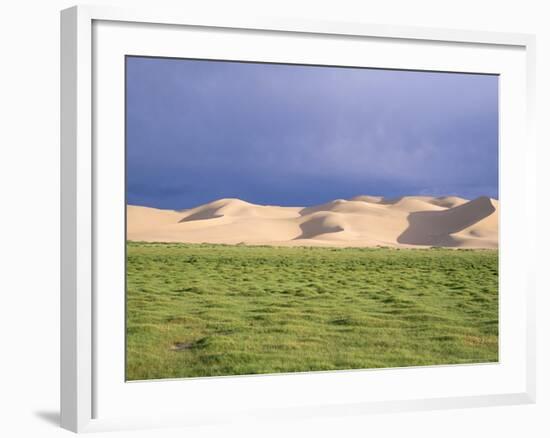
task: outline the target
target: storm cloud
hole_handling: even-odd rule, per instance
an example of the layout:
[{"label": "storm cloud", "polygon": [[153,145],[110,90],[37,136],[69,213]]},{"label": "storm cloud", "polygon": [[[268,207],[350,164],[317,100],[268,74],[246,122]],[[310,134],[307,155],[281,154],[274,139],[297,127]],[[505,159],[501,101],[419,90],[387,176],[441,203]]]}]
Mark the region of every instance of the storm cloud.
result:
[{"label": "storm cloud", "polygon": [[126,91],[127,202],[133,204],[175,209],[191,207],[220,198],[235,197],[254,203],[284,205],[310,205],[361,194],[393,196],[421,194],[432,195],[457,195],[471,199],[481,195],[498,198],[498,76],[489,75],[310,66],[134,57],[126,59]]}]

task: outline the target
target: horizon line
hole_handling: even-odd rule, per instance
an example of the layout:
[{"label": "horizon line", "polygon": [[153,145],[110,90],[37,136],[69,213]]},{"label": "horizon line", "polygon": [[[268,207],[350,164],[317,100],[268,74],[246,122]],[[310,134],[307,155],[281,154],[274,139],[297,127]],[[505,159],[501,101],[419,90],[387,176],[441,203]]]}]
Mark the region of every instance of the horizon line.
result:
[{"label": "horizon line", "polygon": [[457,195],[436,195],[416,194],[396,196],[386,197],[388,196],[362,194],[354,196],[351,198],[338,198],[330,199],[324,202],[319,203],[315,203],[311,205],[290,205],[263,203],[252,202],[243,198],[233,197],[223,197],[210,200],[206,202],[187,207],[170,208],[162,208],[149,205],[130,203],[126,202],[126,206],[131,206],[157,209],[162,210],[172,210],[176,211],[187,210],[210,204],[216,202],[224,200],[238,200],[249,204],[270,207],[268,206],[275,207],[304,208],[317,206],[336,201],[359,202],[367,202],[365,201],[356,200],[353,198],[364,197],[380,198],[379,203],[393,201],[398,201],[404,198],[418,197],[438,199],[454,197],[470,202],[476,199],[483,198],[487,198],[492,200],[499,201],[499,197],[494,197],[486,195],[480,195],[473,198]]}]

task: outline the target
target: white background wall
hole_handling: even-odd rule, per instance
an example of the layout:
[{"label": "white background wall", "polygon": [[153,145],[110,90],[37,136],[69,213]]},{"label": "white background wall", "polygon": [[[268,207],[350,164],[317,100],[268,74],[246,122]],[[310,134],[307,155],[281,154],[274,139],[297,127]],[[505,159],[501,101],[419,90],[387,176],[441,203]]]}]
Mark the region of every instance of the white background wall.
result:
[{"label": "white background wall", "polygon": [[[59,105],[59,10],[73,5],[72,1],[56,0],[3,1],[0,13],[0,252],[0,437],[35,437],[68,436],[68,432],[58,429],[59,375]],[[537,208],[539,212],[538,287],[538,401],[536,405],[339,418],[317,419],[265,426],[238,424],[227,427],[208,427],[176,431],[172,430],[111,433],[107,436],[247,436],[421,436],[425,437],[502,436],[550,437],[550,349],[548,312],[550,307],[547,273],[549,238],[545,227],[550,221],[547,205],[550,186],[548,148],[549,144],[550,13],[545,8],[546,1],[527,0],[505,2],[501,0],[393,0],[359,1],[281,0],[265,2],[244,0],[191,2],[187,1],[128,1],[94,2],[97,3],[170,7],[193,7],[208,11],[316,18],[321,19],[534,33],[538,36],[538,109],[537,124],[539,148],[538,170],[539,184]]]}]

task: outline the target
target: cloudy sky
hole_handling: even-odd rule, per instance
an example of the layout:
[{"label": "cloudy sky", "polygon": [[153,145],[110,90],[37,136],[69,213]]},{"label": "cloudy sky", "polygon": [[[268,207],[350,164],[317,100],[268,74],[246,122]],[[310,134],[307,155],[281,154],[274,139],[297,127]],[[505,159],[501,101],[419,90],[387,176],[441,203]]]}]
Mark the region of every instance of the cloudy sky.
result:
[{"label": "cloudy sky", "polygon": [[191,207],[220,198],[235,197],[254,203],[305,206],[361,194],[393,196],[421,194],[432,195],[458,195],[471,199],[481,195],[498,198],[498,76],[422,72],[151,58],[127,57],[127,94],[127,200],[129,204],[178,209]]}]

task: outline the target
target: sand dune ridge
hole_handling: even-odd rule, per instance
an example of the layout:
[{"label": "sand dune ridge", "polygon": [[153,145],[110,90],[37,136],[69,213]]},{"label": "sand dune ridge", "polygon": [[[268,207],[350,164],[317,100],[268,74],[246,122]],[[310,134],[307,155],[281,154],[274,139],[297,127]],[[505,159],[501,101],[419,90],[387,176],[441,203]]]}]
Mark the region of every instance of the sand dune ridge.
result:
[{"label": "sand dune ridge", "polygon": [[183,211],[157,209],[131,205],[127,206],[127,239],[137,241],[145,241],[234,244],[300,246],[343,246],[366,247],[372,246],[417,247],[437,246],[471,248],[498,248],[498,219],[499,201],[486,197],[480,197],[470,201],[454,196],[439,197],[421,196],[407,196],[389,199],[377,196],[360,195],[350,199],[339,199],[319,205],[307,207],[286,207],[253,204],[236,198],[221,199]]}]

